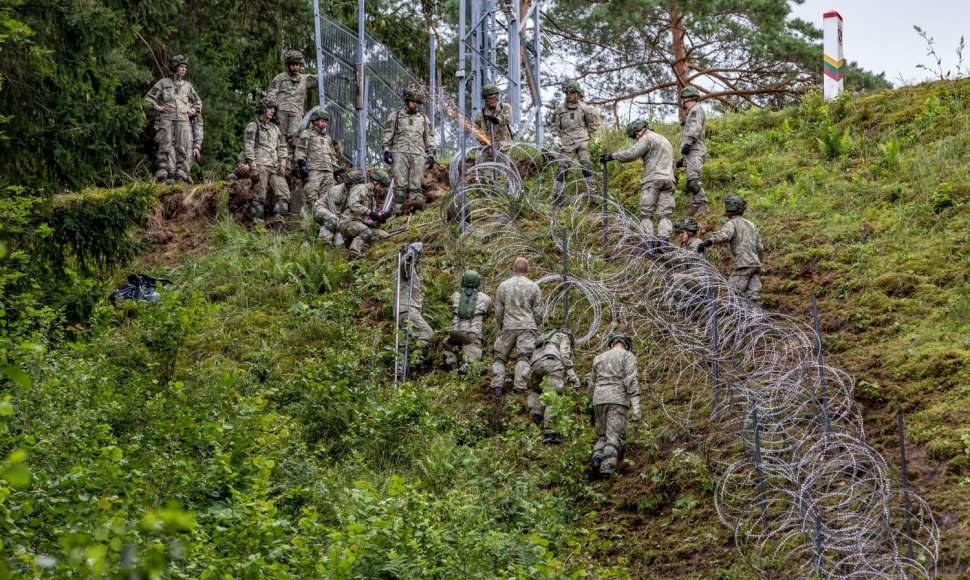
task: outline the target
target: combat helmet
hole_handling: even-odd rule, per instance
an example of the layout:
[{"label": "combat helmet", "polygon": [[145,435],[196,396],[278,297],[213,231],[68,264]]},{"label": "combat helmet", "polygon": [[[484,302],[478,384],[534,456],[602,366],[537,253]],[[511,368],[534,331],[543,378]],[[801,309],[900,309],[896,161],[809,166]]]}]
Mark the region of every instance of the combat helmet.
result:
[{"label": "combat helmet", "polygon": [[638,119],[629,123],[626,128],[626,135],[630,138],[636,138],[637,134],[644,128],[649,129],[649,122],[645,119]]},{"label": "combat helmet", "polygon": [[485,98],[492,95],[497,95],[501,92],[499,88],[496,84],[484,84],[481,90],[482,97]]},{"label": "combat helmet", "polygon": [[284,63],[287,65],[294,64],[298,64],[302,65],[306,63],[301,52],[297,50],[287,50],[284,55]]},{"label": "combat helmet", "polygon": [[674,228],[675,232],[686,231],[693,233],[697,233],[698,229],[698,225],[696,221],[692,218],[686,218],[679,220],[674,224]]},{"label": "combat helmet", "polygon": [[413,101],[421,104],[423,100],[419,91],[412,87],[407,87],[402,90],[402,100],[406,102],[409,101]]},{"label": "combat helmet", "polygon": [[256,110],[257,114],[262,115],[269,108],[278,108],[277,102],[275,96],[271,94],[262,97],[257,105]]},{"label": "combat helmet", "polygon": [[471,270],[466,270],[462,276],[461,283],[463,288],[479,288],[481,284],[481,278],[477,271]]},{"label": "combat helmet", "polygon": [[184,55],[176,55],[171,57],[168,64],[170,70],[175,71],[180,65],[184,65],[188,66],[189,62],[188,58]]},{"label": "combat helmet", "polygon": [[681,91],[681,96],[682,100],[700,100],[701,95],[698,89],[694,87],[690,86],[685,88]]},{"label": "combat helmet", "polygon": [[386,171],[380,168],[376,168],[369,171],[369,178],[374,181],[386,187],[390,186],[390,178]]},{"label": "combat helmet", "polygon": [[628,334],[621,332],[614,332],[609,336],[608,341],[608,347],[611,348],[617,342],[623,343],[628,351],[632,351],[632,340]]},{"label": "combat helmet", "polygon": [[740,196],[732,194],[727,197],[724,202],[726,215],[743,215],[746,209],[746,201]]},{"label": "combat helmet", "polygon": [[360,169],[351,169],[345,174],[344,179],[344,184],[349,187],[354,185],[364,183],[363,175]]},{"label": "combat helmet", "polygon": [[574,92],[579,94],[580,98],[584,98],[584,92],[582,88],[578,82],[574,80],[566,82],[563,88],[563,93],[568,95],[569,93]]},{"label": "combat helmet", "polygon": [[310,115],[309,122],[313,122],[321,119],[329,121],[330,119],[330,115],[327,111],[320,109],[315,109]]}]

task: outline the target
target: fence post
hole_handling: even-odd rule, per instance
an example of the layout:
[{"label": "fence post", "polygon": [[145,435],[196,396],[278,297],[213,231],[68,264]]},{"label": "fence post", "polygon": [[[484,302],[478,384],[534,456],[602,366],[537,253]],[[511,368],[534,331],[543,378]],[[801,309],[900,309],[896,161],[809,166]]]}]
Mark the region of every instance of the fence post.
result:
[{"label": "fence post", "polygon": [[823,427],[826,435],[831,434],[831,429],[829,417],[827,390],[824,373],[824,365],[822,347],[822,342],[820,330],[820,324],[816,296],[812,294],[811,301],[811,305],[814,329],[816,337],[818,351],[817,358],[817,368],[819,377]]},{"label": "fence post", "polygon": [[568,296],[569,287],[568,276],[568,231],[564,226],[562,233],[562,271],[563,293],[563,327],[568,329],[568,317],[569,313]]},{"label": "fence post", "polygon": [[753,407],[752,411],[753,431],[754,457],[758,490],[761,507],[761,518],[765,534],[768,534],[767,509],[763,472],[761,466],[760,440],[757,407]]},{"label": "fence post", "polygon": [[[603,239],[604,255],[608,249],[608,168],[608,163],[604,162],[602,165],[602,203],[603,225]],[[609,153],[604,150],[604,154]]]},{"label": "fence post", "polygon": [[911,518],[911,510],[909,494],[908,469],[905,448],[905,440],[903,418],[901,414],[897,416],[900,459],[901,480],[902,484],[905,530],[907,545],[907,556],[910,560],[914,560],[914,551]]}]

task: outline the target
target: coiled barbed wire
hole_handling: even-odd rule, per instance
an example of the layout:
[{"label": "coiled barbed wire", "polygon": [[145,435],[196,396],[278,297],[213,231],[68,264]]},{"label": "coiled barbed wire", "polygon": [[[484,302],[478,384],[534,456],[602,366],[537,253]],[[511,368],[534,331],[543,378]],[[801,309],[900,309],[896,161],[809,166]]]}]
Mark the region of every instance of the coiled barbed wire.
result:
[{"label": "coiled barbed wire", "polygon": [[[819,362],[815,332],[796,320],[762,310],[729,287],[726,280],[703,256],[674,247],[646,232],[636,217],[601,192],[573,161],[529,144],[515,144],[505,153],[486,147],[470,149],[472,160],[453,159],[450,169],[452,190],[445,216],[452,224],[462,215],[464,227],[452,227],[458,253],[474,248],[483,261],[482,268],[496,284],[515,255],[527,256],[548,300],[551,325],[565,325],[562,302],[570,301],[568,326],[577,334],[577,344],[589,343],[606,328],[621,327],[642,347],[641,375],[649,393],[672,423],[700,440],[717,483],[714,498],[718,518],[734,532],[736,544],[751,566],[765,574],[782,571],[826,578],[935,578],[939,548],[939,531],[929,506],[912,491],[901,491],[882,456],[867,445],[860,415],[853,405],[854,380],[847,372]],[[518,224],[526,219],[535,226],[527,232]],[[911,509],[903,509],[905,492]]]}]

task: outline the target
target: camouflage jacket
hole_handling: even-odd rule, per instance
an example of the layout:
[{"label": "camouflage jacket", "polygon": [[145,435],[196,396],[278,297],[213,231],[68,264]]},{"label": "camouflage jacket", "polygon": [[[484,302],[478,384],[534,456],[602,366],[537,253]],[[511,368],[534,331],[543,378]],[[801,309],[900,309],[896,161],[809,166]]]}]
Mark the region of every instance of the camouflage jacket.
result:
[{"label": "camouflage jacket", "polygon": [[307,91],[311,80],[315,78],[315,75],[300,73],[291,76],[287,71],[277,75],[270,84],[270,95],[275,95],[279,110],[284,112],[302,116],[303,114]]},{"label": "camouflage jacket", "polygon": [[674,166],[672,146],[664,136],[649,130],[630,147],[612,155],[615,160],[626,163],[642,158],[644,174],[641,183],[646,184],[658,180],[665,180],[674,181]]},{"label": "camouflage jacket", "polygon": [[247,164],[263,168],[277,169],[287,157],[288,153],[283,134],[277,125],[271,122],[260,119],[252,122],[246,127],[244,135],[244,155]]},{"label": "camouflage jacket", "polygon": [[617,348],[611,348],[596,357],[593,362],[590,382],[592,405],[607,404],[613,404],[636,407],[639,403],[639,392],[636,357],[632,352]]},{"label": "camouflage jacket", "polygon": [[342,183],[333,186],[324,194],[320,196],[314,204],[314,210],[318,207],[322,207],[327,210],[339,219],[346,208],[348,200],[346,184]]},{"label": "camouflage jacket", "polygon": [[702,240],[697,237],[693,237],[685,244],[681,244],[681,248],[689,252],[694,253],[700,253],[700,249],[699,247],[702,242]]},{"label": "camouflage jacket", "polygon": [[383,140],[383,150],[398,153],[421,155],[434,155],[436,149],[435,138],[428,117],[420,111],[410,114],[404,109],[390,113],[386,119]]},{"label": "camouflage jacket", "polygon": [[[150,90],[144,99],[146,107],[157,114],[158,118],[166,120],[189,121],[190,117],[201,114],[202,108],[202,102],[191,83],[185,80],[177,80],[173,77],[167,77],[159,80]],[[170,105],[173,109],[168,112],[157,111],[156,107]]]},{"label": "camouflage jacket", "polygon": [[687,113],[683,126],[683,132],[681,140],[681,149],[686,145],[691,146],[691,153],[697,153],[706,154],[705,137],[705,128],[706,114],[703,108],[699,104],[693,106]]},{"label": "camouflage jacket", "polygon": [[480,291],[477,294],[475,313],[471,319],[460,319],[458,316],[459,300],[461,291],[453,293],[451,298],[453,315],[451,330],[455,331],[468,332],[480,336],[482,335],[483,325],[484,318],[488,316],[492,309],[492,299],[486,294]]},{"label": "camouflage jacket", "polygon": [[190,122],[193,142],[192,148],[201,150],[204,137],[204,128],[202,116],[199,114],[194,117],[193,116]]},{"label": "camouflage jacket", "polygon": [[375,204],[374,198],[372,190],[362,183],[359,183],[352,186],[346,200],[345,208],[340,214],[341,221],[362,221],[370,212],[374,210]]},{"label": "camouflage jacket", "polygon": [[339,167],[337,158],[331,137],[326,132],[322,132],[312,126],[308,126],[299,136],[296,147],[295,156],[296,161],[305,160],[309,170],[332,171]]},{"label": "camouflage jacket", "polygon": [[398,280],[399,296],[397,312],[402,316],[406,315],[410,296],[410,305],[419,311],[423,311],[423,286],[420,274],[416,267],[414,271],[413,282],[410,277],[411,270],[408,262],[402,261]]},{"label": "camouflage jacket", "polygon": [[571,359],[571,339],[566,333],[559,331],[555,331],[542,346],[535,349],[530,362],[536,362],[541,359],[550,357],[559,361],[562,365],[567,374],[571,374],[573,367],[573,363]]},{"label": "camouflage jacket", "polygon": [[499,330],[525,329],[537,330],[543,321],[545,313],[545,305],[538,285],[523,275],[514,275],[499,285],[494,305],[497,326]]},{"label": "camouflage jacket", "polygon": [[[493,130],[494,134],[495,145],[500,147],[509,145],[512,141],[511,129],[512,117],[512,107],[507,103],[500,103],[497,109],[484,108],[476,113],[474,122],[477,129],[483,132],[488,139],[492,138]],[[486,114],[499,119],[499,123],[495,125],[485,121],[484,116]]]},{"label": "camouflage jacket", "polygon": [[557,105],[549,129],[553,135],[561,140],[563,151],[569,153],[585,145],[599,129],[601,125],[600,117],[596,110],[582,101],[579,101],[573,105],[563,102]]},{"label": "camouflage jacket", "polygon": [[763,246],[758,228],[750,221],[740,216],[736,216],[729,219],[720,230],[711,235],[709,239],[716,243],[730,242],[730,246],[735,259],[735,268],[762,267],[761,259],[763,255]]}]

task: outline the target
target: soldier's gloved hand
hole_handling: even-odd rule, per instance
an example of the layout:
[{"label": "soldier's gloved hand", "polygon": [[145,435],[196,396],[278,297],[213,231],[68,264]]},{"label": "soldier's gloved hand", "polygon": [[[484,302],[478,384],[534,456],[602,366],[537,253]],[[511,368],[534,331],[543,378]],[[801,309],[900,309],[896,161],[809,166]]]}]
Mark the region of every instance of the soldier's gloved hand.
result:
[{"label": "soldier's gloved hand", "polygon": [[307,179],[309,176],[309,170],[306,161],[301,159],[297,161],[298,167],[298,174],[301,179]]},{"label": "soldier's gloved hand", "polygon": [[390,217],[388,213],[387,213],[382,210],[383,211],[380,211],[376,212],[378,216],[377,222],[381,224],[385,223],[389,218]]},{"label": "soldier's gloved hand", "polygon": [[675,165],[676,168],[683,168],[684,166],[684,159],[683,157],[679,159],[678,159]]},{"label": "soldier's gloved hand", "polygon": [[393,156],[393,154],[389,151],[384,151],[383,155],[383,159],[386,165],[392,165],[394,161]]},{"label": "soldier's gloved hand", "polygon": [[362,221],[366,227],[370,228],[375,229],[377,228],[377,224],[372,221],[369,217],[366,217],[362,219]]},{"label": "soldier's gloved hand", "polygon": [[571,369],[567,374],[567,379],[570,384],[575,388],[580,388],[581,384],[580,380],[577,374]]},{"label": "soldier's gloved hand", "polygon": [[427,169],[431,169],[434,165],[435,160],[433,155],[428,155],[426,159],[426,165]]},{"label": "soldier's gloved hand", "polygon": [[705,240],[699,244],[699,249],[704,249],[708,248],[712,246],[714,242],[711,240]]},{"label": "soldier's gloved hand", "polygon": [[685,144],[681,147],[681,151],[682,155],[686,155],[690,152],[691,148],[690,144]]},{"label": "soldier's gloved hand", "polygon": [[614,159],[611,153],[605,153],[600,156],[600,159],[601,163],[606,163]]},{"label": "soldier's gloved hand", "polygon": [[490,123],[495,124],[493,125],[498,125],[500,122],[499,118],[494,116],[488,115],[484,115],[484,119]]},{"label": "soldier's gloved hand", "polygon": [[333,175],[335,183],[342,183],[343,181],[343,177],[344,173],[343,169],[339,168],[335,168],[333,172]]}]

